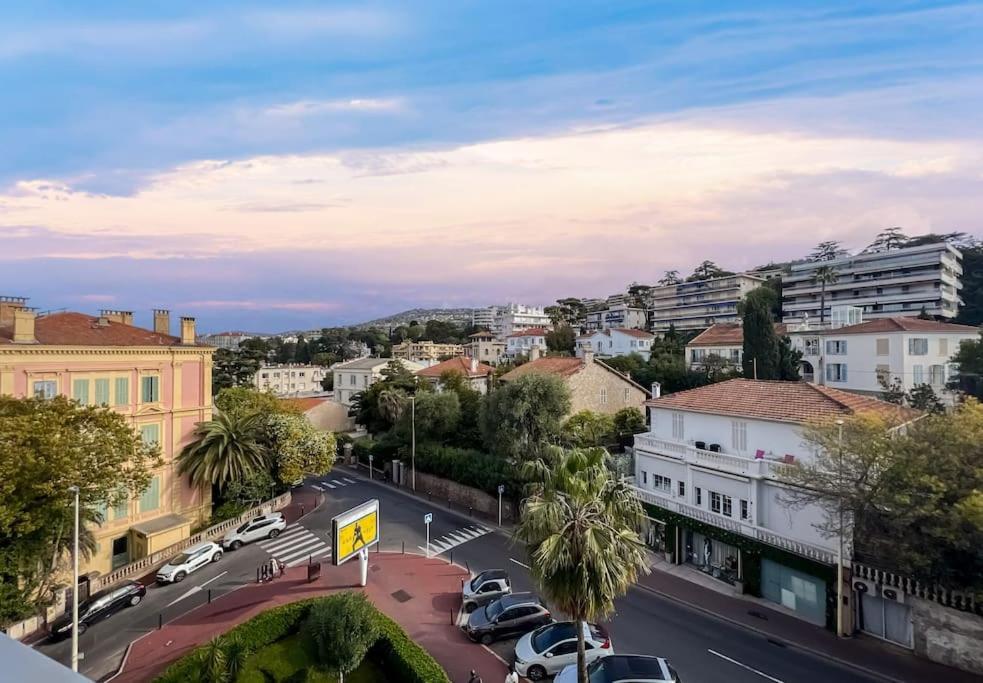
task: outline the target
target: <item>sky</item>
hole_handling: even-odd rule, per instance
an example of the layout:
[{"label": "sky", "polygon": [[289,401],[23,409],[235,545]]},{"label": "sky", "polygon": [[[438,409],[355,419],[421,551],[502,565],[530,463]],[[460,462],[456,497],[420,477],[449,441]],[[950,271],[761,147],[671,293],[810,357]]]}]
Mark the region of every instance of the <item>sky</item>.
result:
[{"label": "sky", "polygon": [[412,307],[480,306],[509,301],[543,305],[563,296],[602,297],[709,259],[732,271],[804,256],[817,242],[833,239],[859,250],[885,227],[900,226],[909,234],[959,230],[983,237],[983,2],[713,2],[705,1],[447,2],[35,2],[0,5],[0,294],[27,297],[40,309],[134,310],[137,324],[149,324],[152,307],[198,317],[199,330],[278,331],[358,322]]}]

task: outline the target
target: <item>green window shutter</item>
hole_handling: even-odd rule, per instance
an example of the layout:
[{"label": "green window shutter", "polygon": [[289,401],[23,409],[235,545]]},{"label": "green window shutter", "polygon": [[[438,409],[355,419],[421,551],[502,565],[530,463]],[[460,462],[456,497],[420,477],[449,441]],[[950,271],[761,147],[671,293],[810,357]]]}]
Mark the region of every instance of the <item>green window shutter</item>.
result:
[{"label": "green window shutter", "polygon": [[129,515],[130,501],[128,497],[127,499],[120,503],[114,507],[113,518],[116,519],[121,519],[125,518]]},{"label": "green window shutter", "polygon": [[159,401],[159,378],[156,376],[141,377],[141,401],[144,403],[153,403]]},{"label": "green window shutter", "polygon": [[141,436],[142,442],[146,445],[155,445],[159,447],[160,443],[160,428],[158,424],[149,424],[141,426]]},{"label": "green window shutter", "polygon": [[113,405],[122,406],[126,406],[130,405],[130,377],[116,377],[116,396]]},{"label": "green window shutter", "polygon": [[95,394],[95,405],[109,405],[110,401],[109,391],[110,391],[109,379],[96,379],[94,384]]},{"label": "green window shutter", "polygon": [[104,501],[93,506],[93,509],[100,519],[103,524],[108,520],[108,509],[107,505],[105,501]]},{"label": "green window shutter", "polygon": [[141,494],[140,503],[140,512],[149,512],[158,509],[159,505],[160,491],[160,481],[158,475],[152,478],[149,487]]},{"label": "green window shutter", "polygon": [[83,404],[89,404],[89,379],[75,379],[73,382],[72,398]]}]

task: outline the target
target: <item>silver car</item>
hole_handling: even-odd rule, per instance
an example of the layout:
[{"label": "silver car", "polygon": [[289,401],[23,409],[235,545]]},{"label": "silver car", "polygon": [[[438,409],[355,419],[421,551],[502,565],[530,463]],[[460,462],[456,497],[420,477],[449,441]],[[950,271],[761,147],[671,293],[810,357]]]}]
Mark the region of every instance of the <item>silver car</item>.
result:
[{"label": "silver car", "polygon": [[[541,681],[560,672],[568,665],[577,663],[577,635],[575,622],[565,621],[543,626],[521,637],[515,645],[515,667],[518,674],[533,681]],[[583,626],[587,664],[591,663],[597,659],[615,654],[608,633],[601,627],[586,622]]]},{"label": "silver car", "polygon": [[[615,655],[596,660],[587,667],[588,681],[594,683],[681,683],[679,676],[666,659],[660,657],[637,655]],[[553,683],[577,683],[577,667],[575,663],[564,668]]]},{"label": "silver car", "polygon": [[203,542],[188,548],[183,552],[172,558],[157,571],[156,579],[158,583],[177,583],[183,581],[187,575],[212,562],[216,562],[221,559],[223,552],[219,544],[212,542]]},{"label": "silver car", "polygon": [[471,579],[462,582],[462,602],[464,611],[470,614],[478,607],[486,605],[497,599],[509,594],[512,590],[507,572],[500,569],[489,569],[481,572]]},{"label": "silver car", "polygon": [[222,539],[222,546],[227,549],[236,550],[246,543],[267,538],[275,538],[286,528],[287,524],[283,514],[278,512],[256,517],[243,524],[237,528],[228,532]]}]

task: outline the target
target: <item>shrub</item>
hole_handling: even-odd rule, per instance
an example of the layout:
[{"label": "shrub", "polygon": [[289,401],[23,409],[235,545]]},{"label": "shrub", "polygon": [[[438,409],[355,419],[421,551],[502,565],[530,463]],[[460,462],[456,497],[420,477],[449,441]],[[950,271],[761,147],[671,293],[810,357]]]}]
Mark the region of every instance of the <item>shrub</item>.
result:
[{"label": "shrub", "polygon": [[344,674],[351,672],[359,665],[370,648],[378,638],[375,609],[362,593],[345,592],[339,595],[331,602],[324,601],[313,605],[304,625],[303,632],[312,643],[318,660],[327,670]]},{"label": "shrub", "polygon": [[451,683],[447,674],[433,658],[421,647],[410,639],[397,623],[378,611],[376,617],[379,633],[378,639],[370,652],[373,657],[389,675],[393,681],[400,683]]},{"label": "shrub", "polygon": [[416,465],[418,470],[496,495],[498,484],[506,484],[508,491],[519,490],[512,485],[515,481],[514,468],[503,458],[480,451],[432,444],[417,444]]}]

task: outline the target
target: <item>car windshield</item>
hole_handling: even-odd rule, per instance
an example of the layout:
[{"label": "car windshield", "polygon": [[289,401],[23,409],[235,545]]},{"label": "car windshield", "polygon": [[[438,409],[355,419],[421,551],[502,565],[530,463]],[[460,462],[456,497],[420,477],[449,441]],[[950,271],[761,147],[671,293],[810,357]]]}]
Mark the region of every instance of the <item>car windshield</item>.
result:
[{"label": "car windshield", "polygon": [[501,600],[497,600],[485,606],[485,615],[490,620],[497,618],[504,610],[504,606]]},{"label": "car windshield", "polygon": [[538,653],[541,653],[562,641],[576,637],[576,632],[573,624],[569,623],[561,623],[544,627],[535,632],[530,640],[534,650]]},{"label": "car windshield", "polygon": [[241,533],[245,531],[249,526],[250,522],[247,522],[242,525],[236,529],[236,533]]},{"label": "car windshield", "polygon": [[490,573],[486,571],[487,572],[482,572],[475,576],[470,583],[471,590],[476,590],[481,586],[482,582],[486,580]]},{"label": "car windshield", "polygon": [[169,564],[174,565],[178,565],[186,563],[190,559],[190,555],[187,553],[181,553],[169,560]]}]

